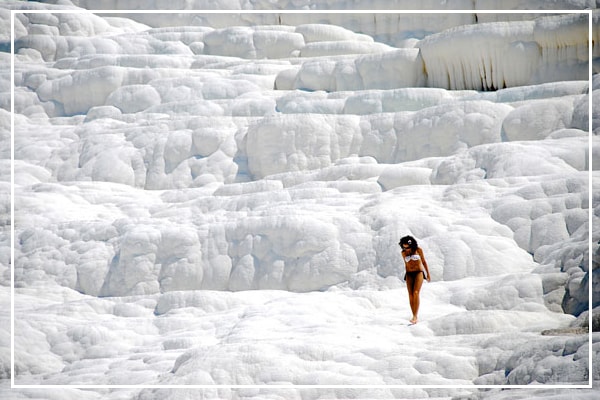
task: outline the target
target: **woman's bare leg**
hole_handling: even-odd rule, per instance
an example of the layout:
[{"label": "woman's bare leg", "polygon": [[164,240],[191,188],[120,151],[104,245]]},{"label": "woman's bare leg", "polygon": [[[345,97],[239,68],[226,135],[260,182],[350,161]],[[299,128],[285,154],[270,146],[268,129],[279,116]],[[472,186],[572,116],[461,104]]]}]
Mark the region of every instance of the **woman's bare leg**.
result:
[{"label": "woman's bare leg", "polygon": [[410,283],[407,276],[407,286],[409,293],[409,300],[411,309],[413,316],[410,322],[414,324],[418,322],[418,314],[420,303],[420,289],[423,283],[424,278],[422,273],[418,273],[414,277],[410,277]]}]

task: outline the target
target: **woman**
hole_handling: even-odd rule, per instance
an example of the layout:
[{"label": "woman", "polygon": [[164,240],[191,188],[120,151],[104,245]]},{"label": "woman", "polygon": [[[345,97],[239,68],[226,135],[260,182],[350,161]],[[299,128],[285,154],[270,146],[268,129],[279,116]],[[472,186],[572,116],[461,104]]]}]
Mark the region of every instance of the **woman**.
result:
[{"label": "woman", "polygon": [[400,239],[399,245],[402,247],[402,255],[404,260],[406,273],[405,278],[409,296],[409,300],[413,316],[409,323],[416,324],[418,320],[417,316],[420,302],[419,293],[424,280],[430,281],[430,275],[427,263],[422,250],[418,245],[417,240],[410,236],[406,236]]}]

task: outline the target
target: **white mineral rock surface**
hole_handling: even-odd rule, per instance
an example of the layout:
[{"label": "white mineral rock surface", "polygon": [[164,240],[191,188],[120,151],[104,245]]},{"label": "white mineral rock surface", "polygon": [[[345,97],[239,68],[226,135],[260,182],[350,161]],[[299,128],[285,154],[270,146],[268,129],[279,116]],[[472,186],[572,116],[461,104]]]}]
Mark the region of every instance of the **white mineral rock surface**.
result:
[{"label": "white mineral rock surface", "polygon": [[[597,355],[599,336],[578,330],[589,311],[588,285],[599,278],[590,274],[589,221],[598,222],[598,176],[589,172],[599,154],[595,145],[600,122],[598,106],[589,113],[590,98],[600,99],[600,77],[588,82],[587,14],[540,15],[535,9],[596,7],[593,1],[528,1],[532,14],[343,14],[88,14],[81,8],[98,9],[98,1],[67,0],[47,3],[9,1],[1,3],[0,118],[2,178],[0,256],[0,397],[9,399],[149,399],[490,398],[593,399],[598,390],[554,389],[551,385],[583,385],[600,379],[597,365],[589,371],[590,357]],[[398,240],[409,233],[418,239],[429,265],[432,280],[422,285],[420,323],[409,327],[411,316]],[[273,8],[273,1],[205,2],[149,1],[146,8]],[[15,17],[14,114],[14,160],[11,164],[10,9],[22,10]],[[336,388],[145,388],[150,385],[344,385]],[[11,329],[10,166],[14,167],[14,333]],[[277,9],[347,9],[346,1],[278,1]],[[471,9],[473,1],[418,1],[430,9]],[[477,385],[533,385],[535,389],[477,391]],[[416,2],[371,0],[370,7],[415,7]],[[137,1],[106,1],[102,9],[138,9]],[[10,389],[10,378],[18,385],[62,385],[52,389]],[[478,1],[475,9],[499,9],[501,1]],[[80,385],[110,385],[114,389],[81,390]],[[11,335],[14,339],[14,376],[11,372]],[[381,385],[367,390],[352,385]]]}]

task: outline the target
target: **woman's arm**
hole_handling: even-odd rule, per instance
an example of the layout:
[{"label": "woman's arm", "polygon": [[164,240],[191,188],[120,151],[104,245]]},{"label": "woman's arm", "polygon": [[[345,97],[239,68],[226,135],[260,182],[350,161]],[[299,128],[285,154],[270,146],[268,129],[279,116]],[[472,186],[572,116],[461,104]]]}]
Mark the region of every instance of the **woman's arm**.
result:
[{"label": "woman's arm", "polygon": [[418,253],[420,257],[426,273],[426,277],[427,281],[430,281],[431,279],[430,273],[428,267],[428,265],[424,256],[422,249],[419,247],[417,250]]}]

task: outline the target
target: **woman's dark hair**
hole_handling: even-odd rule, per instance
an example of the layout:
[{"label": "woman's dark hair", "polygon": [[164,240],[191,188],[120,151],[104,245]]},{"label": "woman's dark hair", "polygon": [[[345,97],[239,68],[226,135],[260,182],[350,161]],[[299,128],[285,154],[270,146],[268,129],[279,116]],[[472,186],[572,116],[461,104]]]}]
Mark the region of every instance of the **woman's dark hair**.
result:
[{"label": "woman's dark hair", "polygon": [[413,253],[417,250],[418,246],[417,240],[411,236],[405,236],[400,239],[399,245],[402,246],[408,245],[411,249],[411,253]]}]

